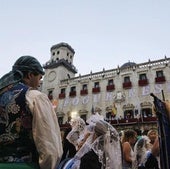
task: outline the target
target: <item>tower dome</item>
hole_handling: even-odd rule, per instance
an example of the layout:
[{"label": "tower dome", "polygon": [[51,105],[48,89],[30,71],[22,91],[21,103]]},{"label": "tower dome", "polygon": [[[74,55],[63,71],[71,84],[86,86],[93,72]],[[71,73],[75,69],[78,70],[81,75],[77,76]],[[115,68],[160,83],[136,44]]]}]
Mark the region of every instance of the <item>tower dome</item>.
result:
[{"label": "tower dome", "polygon": [[135,62],[129,62],[131,61],[128,62],[123,64],[120,68],[121,69],[129,68],[137,65]]}]

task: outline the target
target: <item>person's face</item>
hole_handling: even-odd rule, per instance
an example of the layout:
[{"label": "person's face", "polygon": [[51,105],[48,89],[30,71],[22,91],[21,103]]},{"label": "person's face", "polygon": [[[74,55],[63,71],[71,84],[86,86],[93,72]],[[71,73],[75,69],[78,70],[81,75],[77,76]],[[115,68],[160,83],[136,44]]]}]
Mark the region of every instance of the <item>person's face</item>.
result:
[{"label": "person's face", "polygon": [[28,73],[27,85],[33,88],[38,88],[40,84],[40,81],[42,77],[42,75],[40,74]]},{"label": "person's face", "polygon": [[133,145],[136,143],[137,139],[137,135],[132,136],[129,140],[130,144]]},{"label": "person's face", "polygon": [[154,132],[151,132],[148,136],[151,141],[154,141],[156,139],[157,135],[157,133],[153,131]]}]

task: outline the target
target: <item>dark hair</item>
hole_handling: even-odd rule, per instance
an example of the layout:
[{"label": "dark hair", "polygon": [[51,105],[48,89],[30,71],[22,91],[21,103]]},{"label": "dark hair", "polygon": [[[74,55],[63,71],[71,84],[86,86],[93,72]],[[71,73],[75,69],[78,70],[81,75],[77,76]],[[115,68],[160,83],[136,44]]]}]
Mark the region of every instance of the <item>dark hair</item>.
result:
[{"label": "dark hair", "polygon": [[127,141],[131,138],[135,137],[137,134],[135,130],[129,129],[127,130],[125,130],[122,138],[122,142],[126,142]]}]

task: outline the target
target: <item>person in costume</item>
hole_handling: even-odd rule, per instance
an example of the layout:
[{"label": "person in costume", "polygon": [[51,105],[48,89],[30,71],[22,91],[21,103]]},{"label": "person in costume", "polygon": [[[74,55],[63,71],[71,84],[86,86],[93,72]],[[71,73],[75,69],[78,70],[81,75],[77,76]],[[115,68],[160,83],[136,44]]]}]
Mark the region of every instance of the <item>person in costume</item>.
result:
[{"label": "person in costume", "polygon": [[134,152],[133,167],[131,168],[136,169],[159,169],[158,161],[157,160],[155,156],[154,151],[155,149],[153,145],[151,148],[150,143],[150,139],[146,136],[142,136],[136,143],[134,147]]},{"label": "person in costume", "polygon": [[91,147],[88,152],[83,155],[80,160],[80,169],[122,169],[122,161],[121,146],[120,141],[119,134],[114,127],[107,122],[103,120],[98,120],[94,126],[94,134],[92,135]]},{"label": "person in costume", "polygon": [[3,76],[0,80],[0,147],[0,165],[12,164],[12,168],[14,169],[16,163],[18,169],[20,163],[25,164],[25,168],[31,165],[31,168],[54,169],[58,164],[61,158],[63,152],[62,147],[61,135],[56,114],[50,101],[46,95],[37,90],[40,80],[44,74],[43,69],[39,62],[35,57],[29,56],[20,56],[14,64],[11,71]]}]

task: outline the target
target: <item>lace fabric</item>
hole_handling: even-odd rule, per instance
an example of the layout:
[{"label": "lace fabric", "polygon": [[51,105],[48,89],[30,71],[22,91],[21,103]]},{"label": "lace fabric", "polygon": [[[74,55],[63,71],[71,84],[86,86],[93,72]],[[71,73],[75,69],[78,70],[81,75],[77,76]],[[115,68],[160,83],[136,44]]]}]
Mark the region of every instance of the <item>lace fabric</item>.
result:
[{"label": "lace fabric", "polygon": [[82,139],[84,134],[84,132],[86,125],[83,119],[79,117],[74,119],[71,121],[72,130],[68,133],[68,134],[66,138],[67,138],[70,143],[72,143],[77,149],[77,147],[79,143]]},{"label": "lace fabric", "polygon": [[147,162],[148,156],[149,156],[151,152],[149,150],[149,143],[150,145],[149,141],[150,141],[148,137],[147,136],[143,136],[143,137],[139,139],[136,143],[134,147],[134,154],[132,166],[133,169],[138,169],[138,167],[143,166],[145,166],[146,160]]},{"label": "lace fabric", "polygon": [[101,122],[106,124],[104,125],[107,125],[107,129],[106,133],[98,137],[94,142],[92,146],[93,151],[98,155],[99,159],[99,160],[102,164],[102,169],[122,169],[122,163],[121,146],[118,132],[115,129],[115,128],[108,123],[104,121]]}]

